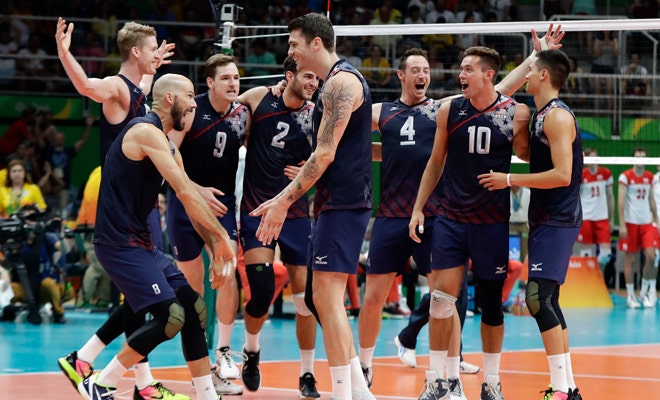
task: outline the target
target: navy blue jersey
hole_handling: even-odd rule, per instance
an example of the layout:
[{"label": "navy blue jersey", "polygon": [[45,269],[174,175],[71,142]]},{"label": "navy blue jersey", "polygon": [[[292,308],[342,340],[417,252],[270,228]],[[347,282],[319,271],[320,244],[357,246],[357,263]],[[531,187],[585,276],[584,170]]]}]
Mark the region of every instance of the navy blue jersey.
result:
[{"label": "navy blue jersey", "polygon": [[[284,168],[288,165],[296,165],[308,159],[311,153],[312,119],[314,104],[308,101],[299,109],[288,109],[284,103],[282,96],[278,98],[269,91],[253,112],[246,158],[241,212],[251,212],[260,204],[274,197],[284,189],[291,181],[284,174]],[[300,218],[309,216],[309,205],[306,196],[301,196],[288,210],[287,218]]]},{"label": "navy blue jersey", "polygon": [[235,204],[235,181],[239,158],[238,151],[243,142],[249,113],[249,109],[244,105],[234,101],[229,112],[224,115],[220,114],[211,106],[208,92],[196,96],[197,109],[191,128],[184,138],[179,149],[182,156],[186,172],[192,181],[201,186],[217,188],[226,194],[220,200],[225,204]]},{"label": "navy blue jersey", "polygon": [[[348,209],[373,208],[372,178],[371,123],[372,102],[369,87],[361,73],[354,67],[342,59],[335,64],[328,75],[326,81],[339,72],[343,71],[355,74],[361,81],[364,101],[362,105],[352,113],[342,138],[337,146],[334,162],[331,163],[315,185],[314,212],[315,217],[325,210],[334,209]],[[322,95],[323,87],[319,94],[319,99],[314,112],[314,124],[313,147],[316,149],[318,130],[323,112]]]},{"label": "navy blue jersey", "polygon": [[162,131],[162,122],[156,113],[151,112],[145,116],[136,118],[130,121],[112,144],[108,152],[100,186],[95,226],[94,242],[116,246],[122,246],[141,247],[149,251],[154,248],[148,222],[148,216],[154,209],[154,201],[157,197],[162,183],[163,178],[149,157],[139,161],[129,160],[122,151],[122,142],[128,130],[136,124],[144,123],[153,125]]},{"label": "navy blue jersey", "polygon": [[121,78],[127,85],[129,89],[131,98],[128,113],[125,119],[121,122],[117,124],[110,124],[103,113],[101,113],[100,120],[100,145],[101,165],[103,166],[107,154],[112,144],[123,129],[133,118],[138,117],[145,116],[148,110],[146,103],[147,99],[145,94],[142,89],[132,83],[129,79],[119,73],[117,76]]},{"label": "navy blue jersey", "polygon": [[570,112],[575,122],[576,137],[572,144],[572,168],[571,181],[568,186],[549,189],[542,189],[532,188],[531,193],[528,216],[530,228],[541,224],[570,227],[580,226],[582,222],[582,211],[579,192],[581,183],[583,164],[583,157],[580,131],[574,115],[568,106],[562,100],[554,99],[534,114],[530,139],[530,173],[544,172],[553,168],[553,164],[548,139],[543,130],[544,117],[553,109],[561,108]]},{"label": "navy blue jersey", "polygon": [[[378,123],[382,141],[381,200],[376,216],[381,217],[410,217],[417,194],[423,173],[432,150],[436,128],[436,115],[441,101],[427,98],[421,102],[410,107],[398,99],[392,102],[383,103]],[[424,208],[424,216],[434,216],[438,200],[435,190]]]},{"label": "navy blue jersey", "polygon": [[445,168],[439,186],[441,196],[438,213],[458,222],[480,224],[509,222],[509,213],[510,189],[489,191],[479,184],[477,176],[492,171],[509,173],[510,168],[513,138],[513,120],[516,102],[509,97],[499,94],[496,101],[483,111],[476,110],[469,100],[463,97],[452,99],[447,124],[448,144]]}]

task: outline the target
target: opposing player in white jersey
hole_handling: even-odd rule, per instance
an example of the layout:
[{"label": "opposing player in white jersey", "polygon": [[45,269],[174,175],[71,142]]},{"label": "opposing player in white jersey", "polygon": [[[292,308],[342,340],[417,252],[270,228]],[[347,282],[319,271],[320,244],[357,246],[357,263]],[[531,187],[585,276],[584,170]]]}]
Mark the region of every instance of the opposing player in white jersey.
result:
[{"label": "opposing player in white jersey", "polygon": [[[642,272],[642,284],[640,292],[640,298],[644,307],[654,307],[656,302],[655,284],[657,276],[657,269],[653,267],[658,239],[656,206],[652,189],[653,175],[650,171],[645,170],[641,163],[625,171],[619,176],[618,209],[620,223],[619,232],[619,244],[618,249],[625,254],[624,267],[624,275],[626,284],[628,308],[640,308],[640,303],[634,292],[634,284],[632,268],[632,261],[641,248],[645,256],[645,260]],[[635,149],[633,153],[633,157],[646,157],[646,150],[640,147]]]},{"label": "opposing player in white jersey", "polygon": [[[591,248],[598,245],[598,260],[602,270],[611,258],[611,228],[614,224],[614,210],[613,177],[610,170],[597,164],[587,164],[583,170],[582,175],[582,182],[580,190],[580,196],[583,212],[583,224],[577,239],[582,249]],[[596,149],[584,149],[585,156],[594,157],[598,155]]]}]

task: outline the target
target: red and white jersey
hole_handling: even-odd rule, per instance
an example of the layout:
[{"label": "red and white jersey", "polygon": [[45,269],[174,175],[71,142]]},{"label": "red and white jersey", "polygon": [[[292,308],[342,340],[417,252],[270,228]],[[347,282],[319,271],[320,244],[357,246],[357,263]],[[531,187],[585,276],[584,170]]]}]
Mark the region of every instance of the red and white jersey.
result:
[{"label": "red and white jersey", "polygon": [[584,168],[582,174],[582,182],[580,190],[580,196],[583,213],[583,220],[596,221],[607,220],[609,217],[608,213],[607,194],[607,189],[613,186],[613,179],[611,171],[604,167],[598,166],[595,173],[591,173],[589,168]]},{"label": "red and white jersey", "polygon": [[656,205],[656,213],[657,211],[659,215],[660,213],[660,172],[659,172],[654,175],[654,176],[652,184],[652,187],[654,198]]},{"label": "red and white jersey", "polygon": [[623,172],[619,177],[618,181],[621,186],[619,190],[626,190],[626,196],[624,206],[624,221],[627,223],[641,225],[648,224],[653,222],[649,201],[650,194],[652,189],[653,175],[650,171],[645,171],[641,176],[635,175],[633,168]]}]

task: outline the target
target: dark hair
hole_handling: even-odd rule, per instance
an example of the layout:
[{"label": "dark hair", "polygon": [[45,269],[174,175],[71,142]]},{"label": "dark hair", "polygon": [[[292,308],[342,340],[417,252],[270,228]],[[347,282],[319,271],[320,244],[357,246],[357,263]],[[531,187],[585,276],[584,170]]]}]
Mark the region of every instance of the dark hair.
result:
[{"label": "dark hair", "polygon": [[314,13],[309,13],[295,18],[288,23],[288,33],[297,30],[301,30],[302,35],[305,39],[307,45],[316,37],[320,38],[326,50],[330,52],[334,52],[334,44],[335,36],[332,24],[328,18],[320,14]]},{"label": "dark hair", "polygon": [[645,147],[641,147],[635,147],[632,154],[633,157],[635,153],[640,152],[645,152],[643,153],[648,154]]},{"label": "dark hair", "polygon": [[476,56],[480,58],[480,63],[483,69],[490,69],[494,70],[494,76],[496,77],[500,70],[501,66],[501,59],[499,53],[494,49],[488,47],[482,46],[474,46],[465,50],[464,55],[465,57],[470,56]]},{"label": "dark hair", "polygon": [[404,71],[406,70],[407,63],[407,59],[411,56],[421,56],[425,58],[428,62],[428,54],[426,50],[419,48],[411,48],[407,50],[406,50],[402,56],[401,55],[399,66],[399,70]]},{"label": "dark hair", "polygon": [[550,78],[553,88],[558,89],[562,87],[571,71],[569,59],[565,53],[559,50],[541,50],[537,55],[536,64],[539,69],[547,69],[550,75]]},{"label": "dark hair", "polygon": [[237,60],[234,56],[222,53],[221,53],[210,56],[205,63],[205,73],[207,78],[215,78],[216,71],[217,67],[221,67],[228,64],[232,63],[237,64]]},{"label": "dark hair", "polygon": [[291,56],[287,56],[283,63],[283,66],[285,73],[290,71],[291,72],[295,75],[297,72],[297,66],[294,60]]}]

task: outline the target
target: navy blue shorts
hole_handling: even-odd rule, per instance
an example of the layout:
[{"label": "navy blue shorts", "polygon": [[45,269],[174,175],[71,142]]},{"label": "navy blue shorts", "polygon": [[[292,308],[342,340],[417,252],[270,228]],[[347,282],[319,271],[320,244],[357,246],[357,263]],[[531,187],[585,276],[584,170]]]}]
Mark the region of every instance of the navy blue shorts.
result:
[{"label": "navy blue shorts", "polygon": [[152,237],[152,242],[155,248],[164,251],[163,238],[163,234],[161,225],[160,212],[158,206],[149,213],[148,220],[149,229],[151,233]]},{"label": "navy blue shorts", "polygon": [[308,260],[307,255],[311,226],[311,222],[309,218],[298,218],[286,219],[282,227],[278,240],[264,246],[256,237],[256,233],[262,216],[255,217],[251,216],[246,212],[241,212],[240,240],[244,252],[251,249],[264,247],[274,249],[276,244],[280,247],[280,253],[282,262],[286,264],[301,266],[305,266]]},{"label": "navy blue shorts", "polygon": [[529,229],[528,250],[529,264],[528,268],[530,278],[541,278],[555,281],[560,285],[564,283],[573,249],[580,227],[564,227],[544,225],[540,225]]},{"label": "navy blue shorts", "polygon": [[371,209],[358,209],[354,210],[324,210],[313,223],[310,237],[308,259],[308,266],[316,271],[339,272],[350,274],[357,273],[360,252],[371,214]]},{"label": "navy blue shorts", "polygon": [[410,239],[408,225],[411,219],[405,218],[377,217],[374,222],[370,239],[368,263],[366,270],[366,274],[384,274],[394,272],[402,274],[411,255],[416,263],[418,273],[425,275],[430,271],[430,251],[434,226],[434,217],[425,218],[424,229],[424,234],[420,235],[422,243],[417,243]]},{"label": "navy blue shorts", "polygon": [[[168,196],[168,203],[166,217],[168,236],[171,244],[173,255],[177,261],[189,261],[195,259],[200,255],[205,243],[193,226],[181,202],[174,196]],[[227,213],[222,218],[218,218],[218,220],[227,232],[231,240],[238,241],[238,229],[237,225],[234,205],[229,205]]]},{"label": "navy blue shorts", "polygon": [[139,247],[126,247],[95,243],[94,250],[99,261],[110,277],[112,281],[124,295],[134,312],[138,312],[154,304],[175,298],[174,289],[187,285],[187,281],[182,273],[163,252],[157,249],[149,251]]},{"label": "navy blue shorts", "polygon": [[472,262],[472,271],[475,277],[486,280],[498,280],[506,278],[509,255],[509,230],[508,223],[484,224],[471,224],[451,220],[443,216],[438,216],[435,220],[431,257],[431,268],[435,270],[448,269],[463,265],[470,258]]}]

